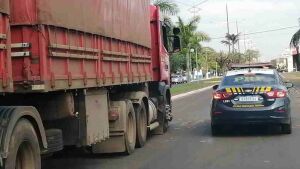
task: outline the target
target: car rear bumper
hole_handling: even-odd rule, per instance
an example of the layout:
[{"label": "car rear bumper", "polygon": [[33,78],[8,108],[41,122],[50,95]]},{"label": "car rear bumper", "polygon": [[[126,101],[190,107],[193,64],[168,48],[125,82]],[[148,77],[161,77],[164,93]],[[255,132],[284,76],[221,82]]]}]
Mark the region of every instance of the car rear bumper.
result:
[{"label": "car rear bumper", "polygon": [[[291,123],[291,119],[290,110],[289,104],[277,104],[277,106],[258,108],[253,109],[249,108],[242,109],[242,108],[237,109],[235,108],[226,108],[222,105],[212,110],[211,115],[211,119],[213,124],[267,124],[289,124]],[[279,110],[284,110],[281,112],[277,111]]]},{"label": "car rear bumper", "polygon": [[291,122],[290,118],[273,118],[269,117],[271,118],[252,118],[234,119],[215,119],[217,118],[212,119],[212,124],[217,125],[263,125],[280,124],[290,124]]}]

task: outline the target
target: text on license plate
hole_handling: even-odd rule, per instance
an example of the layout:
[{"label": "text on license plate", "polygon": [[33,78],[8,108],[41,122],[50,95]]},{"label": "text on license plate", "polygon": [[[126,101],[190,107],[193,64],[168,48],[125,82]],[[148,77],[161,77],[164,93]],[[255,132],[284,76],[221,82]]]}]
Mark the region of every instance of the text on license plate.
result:
[{"label": "text on license plate", "polygon": [[259,101],[259,98],[255,96],[247,96],[243,97],[240,97],[239,100],[241,102],[255,102]]}]

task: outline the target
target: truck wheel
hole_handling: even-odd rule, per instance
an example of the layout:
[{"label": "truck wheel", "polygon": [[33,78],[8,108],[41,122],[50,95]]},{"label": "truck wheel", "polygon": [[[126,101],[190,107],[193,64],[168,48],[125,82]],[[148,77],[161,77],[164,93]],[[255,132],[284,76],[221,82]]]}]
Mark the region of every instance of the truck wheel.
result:
[{"label": "truck wheel", "polygon": [[135,148],[136,142],[136,121],[135,112],[132,103],[128,101],[127,106],[127,107],[129,110],[128,115],[127,113],[126,126],[125,137],[126,153],[129,155],[133,153]]},{"label": "truck wheel", "polygon": [[136,146],[140,148],[144,146],[146,142],[147,138],[147,115],[145,105],[143,102],[139,105],[135,106],[136,118],[136,123],[137,127],[136,140],[137,145]]},{"label": "truck wheel", "polygon": [[41,164],[40,149],[38,139],[35,131],[32,125],[29,121],[25,119],[20,119],[22,120],[19,120],[14,129],[10,140],[8,157],[5,161],[5,169],[41,169]]},{"label": "truck wheel", "polygon": [[167,118],[167,107],[165,104],[164,108],[165,107],[163,112],[159,111],[158,113],[158,117],[159,127],[154,130],[153,133],[154,134],[162,135],[163,134],[167,132],[169,126]]}]

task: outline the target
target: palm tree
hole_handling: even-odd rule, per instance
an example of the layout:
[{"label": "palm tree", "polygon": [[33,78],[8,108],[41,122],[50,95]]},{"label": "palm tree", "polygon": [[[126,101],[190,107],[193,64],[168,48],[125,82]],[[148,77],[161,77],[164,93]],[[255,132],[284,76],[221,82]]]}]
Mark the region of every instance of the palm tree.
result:
[{"label": "palm tree", "polygon": [[160,7],[160,9],[164,14],[169,15],[176,15],[179,11],[179,9],[176,3],[172,1],[168,0],[154,0],[153,4],[156,6]]},{"label": "palm tree", "polygon": [[200,21],[200,17],[196,17],[192,18],[189,22],[185,23],[180,16],[179,18],[178,16],[178,27],[180,28],[181,32],[182,44],[183,48],[185,48],[198,47],[196,46],[200,44],[198,43],[205,41],[209,41],[210,39],[208,35],[202,32],[197,31],[198,25]]},{"label": "palm tree", "polygon": [[[200,22],[200,17],[198,17],[198,16],[193,18],[187,22],[184,22],[182,18],[180,17],[178,17],[178,27],[179,27],[181,31],[182,51],[182,55],[186,55],[187,56],[186,59],[187,71],[189,72],[191,71],[191,67],[189,66],[191,61],[190,62],[189,52],[190,54],[190,49],[195,49],[200,52],[201,48],[200,42],[207,41],[211,40],[210,39],[208,35],[204,33],[197,30],[199,22]],[[196,66],[197,68],[197,63]]]},{"label": "palm tree", "polygon": [[223,40],[220,42],[226,45],[231,46],[232,44],[233,48],[233,53],[235,53],[235,44],[239,41],[240,35],[241,34],[229,34],[227,33],[225,37],[225,40]]}]

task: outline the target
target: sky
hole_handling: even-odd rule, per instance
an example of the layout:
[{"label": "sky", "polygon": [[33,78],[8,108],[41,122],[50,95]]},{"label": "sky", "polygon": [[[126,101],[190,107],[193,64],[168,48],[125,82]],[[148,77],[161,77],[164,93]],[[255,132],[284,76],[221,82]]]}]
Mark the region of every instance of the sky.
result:
[{"label": "sky", "polygon": [[[218,51],[228,51],[229,48],[220,43],[227,32],[226,19],[226,2],[228,5],[230,29],[230,33],[237,33],[236,24],[236,20],[238,23],[239,32],[242,34],[265,31],[290,27],[290,28],[272,32],[242,36],[241,35],[240,48],[241,52],[243,52],[245,48],[258,50],[261,54],[260,61],[268,61],[274,58],[280,57],[285,50],[289,48],[289,43],[292,36],[298,29],[300,29],[298,18],[300,18],[300,0],[209,0],[198,6],[196,15],[201,16],[201,21],[199,25],[199,31],[202,31],[208,34],[212,39],[209,43],[204,43],[201,45],[211,47]],[[180,13],[178,15],[187,21],[194,15],[192,12],[191,6],[195,5],[205,0],[172,0],[177,3],[180,9]]]}]

